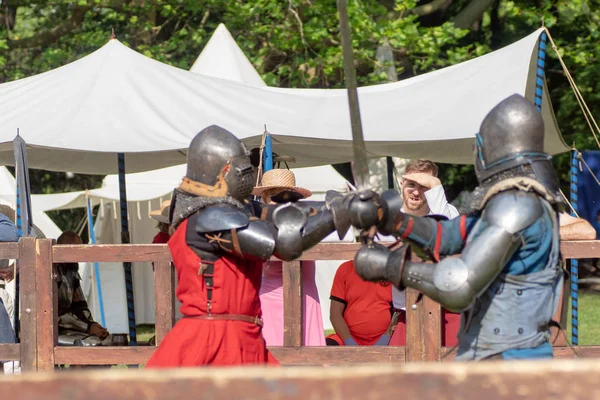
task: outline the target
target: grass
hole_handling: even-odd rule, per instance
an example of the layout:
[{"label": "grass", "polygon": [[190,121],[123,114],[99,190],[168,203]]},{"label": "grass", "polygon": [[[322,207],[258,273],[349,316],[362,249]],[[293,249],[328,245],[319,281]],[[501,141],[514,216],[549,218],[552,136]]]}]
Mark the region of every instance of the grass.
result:
[{"label": "grass", "polygon": [[[579,345],[596,345],[600,344],[600,293],[596,292],[580,292],[578,310],[579,308]],[[569,341],[571,341],[571,304],[569,304],[569,308],[567,332]]]},{"label": "grass", "polygon": [[150,324],[145,324],[147,325],[139,325],[136,327],[137,341],[140,342],[147,342],[154,336],[155,332],[155,326]]}]

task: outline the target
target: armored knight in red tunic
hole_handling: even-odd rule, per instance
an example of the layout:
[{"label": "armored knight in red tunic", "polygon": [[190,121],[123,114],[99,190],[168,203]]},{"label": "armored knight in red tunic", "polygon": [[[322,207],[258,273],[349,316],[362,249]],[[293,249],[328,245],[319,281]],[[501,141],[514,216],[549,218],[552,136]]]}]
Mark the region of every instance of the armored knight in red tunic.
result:
[{"label": "armored knight in red tunic", "polygon": [[261,311],[259,297],[263,262],[273,256],[286,260],[294,259],[337,229],[342,235],[348,228],[348,223],[338,222],[346,219],[341,214],[343,197],[331,195],[325,203],[287,203],[275,206],[260,205],[247,200],[254,186],[254,170],[245,147],[233,134],[217,126],[210,126],[196,135],[189,146],[187,172],[179,188],[175,190],[171,204],[170,219],[175,231],[168,243],[178,275],[177,297],[182,304],[180,311],[184,316],[165,338],[148,363],[146,367],[189,367],[205,365],[229,365],[277,363],[267,350],[261,332]]}]

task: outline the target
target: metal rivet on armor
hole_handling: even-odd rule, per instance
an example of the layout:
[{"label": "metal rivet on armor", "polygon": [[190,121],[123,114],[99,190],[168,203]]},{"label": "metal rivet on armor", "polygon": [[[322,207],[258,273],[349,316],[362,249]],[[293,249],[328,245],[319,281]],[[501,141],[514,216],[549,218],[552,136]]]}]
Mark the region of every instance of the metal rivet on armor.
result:
[{"label": "metal rivet on armor", "polygon": [[522,294],[522,290],[517,290],[517,295],[521,296]]},{"label": "metal rivet on armor", "polygon": [[411,308],[413,309],[411,310],[416,310],[417,309],[417,305],[415,304],[413,304]]},{"label": "metal rivet on armor", "polygon": [[499,334],[500,331],[499,328],[495,328],[494,331],[495,334]]},{"label": "metal rivet on armor", "polygon": [[518,331],[519,334],[522,334],[523,332],[523,328],[519,328]]},{"label": "metal rivet on armor", "polygon": [[210,287],[211,285],[211,283],[210,282],[206,282],[206,286]]}]

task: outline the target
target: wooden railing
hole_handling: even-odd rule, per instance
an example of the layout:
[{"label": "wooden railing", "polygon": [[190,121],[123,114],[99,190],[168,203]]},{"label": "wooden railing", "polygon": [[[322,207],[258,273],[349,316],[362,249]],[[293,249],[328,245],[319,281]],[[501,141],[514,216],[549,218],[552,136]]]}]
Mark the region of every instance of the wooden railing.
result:
[{"label": "wooden railing", "polygon": [[597,398],[600,364],[592,360],[563,360],[548,362],[523,361],[515,363],[487,362],[477,364],[461,363],[449,368],[445,365],[421,364],[328,368],[216,368],[176,370],[118,370],[83,373],[26,375],[15,379],[0,377],[3,396],[8,399],[81,400],[120,400],[201,398],[222,399],[339,399],[350,400],[407,398],[424,400],[435,399],[486,400],[551,399],[589,400]]},{"label": "wooden railing", "polygon": [[[166,245],[89,245],[68,246],[54,245],[52,240],[23,238],[18,244],[0,244],[0,258],[16,258],[20,259],[21,299],[21,345],[0,345],[0,360],[21,360],[24,371],[52,371],[56,364],[96,364],[145,364],[156,348],[148,346],[132,347],[58,347],[57,342],[57,292],[51,264],[58,262],[153,262],[155,267],[155,321],[157,346],[174,325],[173,283],[174,272],[171,266],[171,255]],[[283,263],[284,323],[284,347],[270,347],[274,356],[284,365],[334,365],[368,363],[396,363],[418,361],[439,361],[448,349],[441,347],[441,310],[438,304],[425,297],[416,304],[417,292],[407,290],[407,326],[407,347],[302,347],[302,291],[301,266],[303,260],[347,260],[353,258],[359,246],[355,244],[328,243],[319,245],[303,254],[299,261]],[[562,254],[566,258],[600,258],[600,241],[578,241],[561,243]],[[578,347],[578,353],[583,357],[600,357],[600,346]],[[574,354],[567,346],[554,347],[556,358],[571,358]]]}]

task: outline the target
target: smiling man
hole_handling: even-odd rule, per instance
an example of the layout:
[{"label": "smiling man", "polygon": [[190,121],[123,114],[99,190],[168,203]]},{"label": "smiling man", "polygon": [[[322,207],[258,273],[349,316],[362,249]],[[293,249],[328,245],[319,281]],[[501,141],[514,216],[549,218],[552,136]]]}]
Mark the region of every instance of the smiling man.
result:
[{"label": "smiling man", "polygon": [[416,216],[422,216],[431,214],[442,215],[450,219],[459,215],[458,210],[447,201],[444,190],[438,175],[438,168],[436,164],[429,160],[421,159],[415,159],[408,163],[405,168],[405,172],[402,178],[402,195],[403,201],[402,212]]},{"label": "smiling man", "polygon": [[[401,211],[407,214],[416,216],[439,215],[452,219],[459,215],[458,210],[447,201],[444,189],[438,176],[438,167],[434,162],[424,159],[416,159],[411,161],[406,165],[401,184],[403,205]],[[406,304],[405,293],[392,286],[393,304],[398,322],[389,344],[391,345],[404,346],[406,342],[405,310]],[[457,342],[456,336],[459,328],[460,320],[460,314],[451,313],[443,310],[442,317],[444,328],[442,332],[442,346],[454,346]]]}]

